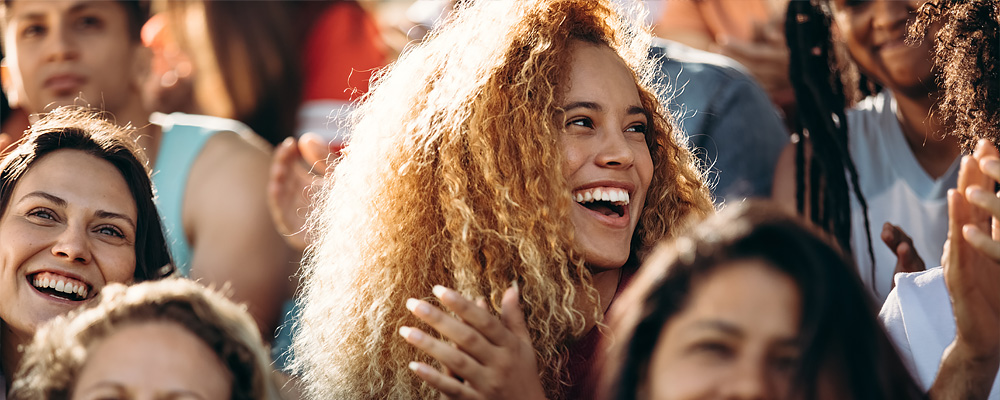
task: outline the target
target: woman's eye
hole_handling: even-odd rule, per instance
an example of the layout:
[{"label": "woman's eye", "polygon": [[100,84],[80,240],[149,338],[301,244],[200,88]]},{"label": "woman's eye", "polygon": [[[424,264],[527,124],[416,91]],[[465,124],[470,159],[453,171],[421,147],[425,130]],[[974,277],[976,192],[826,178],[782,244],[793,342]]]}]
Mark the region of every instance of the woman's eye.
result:
[{"label": "woman's eye", "polygon": [[567,126],[573,125],[588,128],[593,128],[594,126],[593,121],[589,118],[579,118],[571,120],[567,123]]},{"label": "woman's eye", "polygon": [[98,227],[97,231],[98,233],[119,238],[124,238],[125,236],[119,228],[112,226],[107,225]]},{"label": "woman's eye", "polygon": [[47,220],[55,221],[56,217],[54,213],[50,210],[42,208],[36,208],[38,209],[33,209],[26,214],[31,217]]},{"label": "woman's eye", "polygon": [[697,353],[719,358],[724,359],[733,357],[735,353],[731,347],[725,344],[716,342],[703,342],[695,345],[694,349]]},{"label": "woman's eye", "polygon": [[103,26],[103,22],[100,18],[93,16],[83,16],[76,21],[76,27],[81,30],[98,29]]},{"label": "woman's eye", "polygon": [[46,29],[44,26],[37,24],[32,24],[24,27],[21,31],[21,37],[26,38],[30,38],[42,35],[44,34]]},{"label": "woman's eye", "polygon": [[626,132],[632,132],[645,134],[647,131],[647,126],[644,124],[637,124],[626,128]]}]

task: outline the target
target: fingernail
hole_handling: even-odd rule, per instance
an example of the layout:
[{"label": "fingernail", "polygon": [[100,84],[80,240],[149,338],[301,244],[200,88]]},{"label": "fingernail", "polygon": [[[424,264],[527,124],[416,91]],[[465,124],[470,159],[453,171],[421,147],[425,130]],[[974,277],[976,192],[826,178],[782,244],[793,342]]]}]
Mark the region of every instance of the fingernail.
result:
[{"label": "fingernail", "polygon": [[512,281],[512,286],[518,294],[520,294],[519,285],[517,278]]},{"label": "fingernail", "polygon": [[410,363],[409,361],[408,368],[411,370],[415,372],[419,372],[417,371],[420,370],[421,366],[418,362],[412,361]]},{"label": "fingernail", "polygon": [[980,203],[986,201],[985,192],[977,186],[971,186],[966,189],[966,196],[971,200]]},{"label": "fingernail", "polygon": [[444,294],[446,293],[448,289],[443,286],[439,285],[435,285],[432,289],[432,293],[437,297],[441,299],[443,299]]},{"label": "fingernail", "polygon": [[423,336],[421,332],[412,328],[405,326],[401,326],[399,330],[399,334],[405,339],[415,342],[422,340]]},{"label": "fingernail", "polygon": [[415,311],[415,310],[419,304],[419,300],[412,298],[408,298],[405,304],[407,309],[411,311],[411,312]]}]

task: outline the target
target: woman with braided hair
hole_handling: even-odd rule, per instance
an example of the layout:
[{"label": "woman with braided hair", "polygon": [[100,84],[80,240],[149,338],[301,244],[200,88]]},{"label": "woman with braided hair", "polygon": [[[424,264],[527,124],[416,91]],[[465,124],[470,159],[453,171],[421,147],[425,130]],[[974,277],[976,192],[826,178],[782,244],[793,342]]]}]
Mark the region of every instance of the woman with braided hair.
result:
[{"label": "woman with braided hair", "polygon": [[[888,295],[894,273],[916,265],[917,254],[928,260],[939,260],[947,229],[945,192],[956,185],[960,147],[956,137],[945,135],[947,123],[931,111],[942,93],[935,80],[930,41],[912,47],[906,44],[906,27],[922,1],[874,0],[870,1],[816,0],[791,3],[785,23],[791,55],[791,76],[799,101],[799,142],[788,148],[779,163],[775,180],[775,197],[802,213],[836,238],[842,248],[853,253],[863,280],[880,301]],[[880,237],[887,246],[874,242]]]},{"label": "woman with braided hair", "polygon": [[300,330],[293,344],[294,358],[311,398],[333,399],[500,398],[577,398],[593,394],[579,391],[597,345],[603,314],[655,242],[673,236],[691,221],[714,212],[710,196],[684,140],[668,120],[650,87],[652,61],[647,58],[650,37],[635,19],[620,16],[609,1],[579,0],[465,1],[447,23],[380,75],[359,107],[350,140],[325,189],[313,222],[318,237],[305,263]]}]

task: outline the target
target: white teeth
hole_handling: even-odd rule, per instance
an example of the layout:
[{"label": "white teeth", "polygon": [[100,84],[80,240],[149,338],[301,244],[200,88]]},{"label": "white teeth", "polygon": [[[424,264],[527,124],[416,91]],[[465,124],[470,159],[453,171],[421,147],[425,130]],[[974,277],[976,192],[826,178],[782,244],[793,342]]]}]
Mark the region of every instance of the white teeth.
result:
[{"label": "white teeth", "polygon": [[89,292],[86,285],[81,283],[61,281],[63,280],[51,279],[45,277],[39,278],[37,277],[33,279],[32,284],[36,287],[41,289],[50,288],[56,291],[68,294],[75,294],[82,298],[85,298]]},{"label": "white teeth", "polygon": [[56,291],[63,292],[65,287],[65,286],[64,282],[60,281],[59,280],[54,288]]},{"label": "white teeth", "polygon": [[603,188],[597,188],[589,189],[577,192],[573,195],[574,200],[580,203],[587,203],[595,201],[604,201],[616,203],[620,205],[628,205],[630,202],[630,197],[628,191],[618,188],[614,188],[607,187]]}]

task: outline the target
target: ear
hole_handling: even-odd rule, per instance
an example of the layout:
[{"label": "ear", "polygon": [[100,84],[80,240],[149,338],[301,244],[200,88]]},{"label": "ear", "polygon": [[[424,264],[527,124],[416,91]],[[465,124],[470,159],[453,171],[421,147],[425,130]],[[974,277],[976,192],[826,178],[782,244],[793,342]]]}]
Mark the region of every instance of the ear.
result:
[{"label": "ear", "polygon": [[14,87],[13,80],[11,77],[9,68],[7,65],[7,58],[0,59],[0,84],[7,98],[9,104],[11,108],[18,108],[19,104],[18,105],[17,91]]}]

